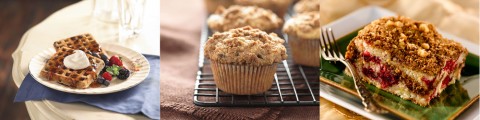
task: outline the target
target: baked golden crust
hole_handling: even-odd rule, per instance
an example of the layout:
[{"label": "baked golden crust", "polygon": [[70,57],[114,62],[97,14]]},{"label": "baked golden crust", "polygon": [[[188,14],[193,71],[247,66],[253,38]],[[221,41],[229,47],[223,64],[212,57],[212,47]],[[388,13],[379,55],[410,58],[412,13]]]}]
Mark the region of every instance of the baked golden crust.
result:
[{"label": "baked golden crust", "polygon": [[263,8],[272,10],[275,13],[279,16],[282,17],[284,16],[293,0],[234,0],[235,4],[249,6],[257,6]]},{"label": "baked golden crust", "polygon": [[91,55],[87,54],[89,61],[92,65],[86,68],[78,70],[71,69],[66,67],[63,63],[64,58],[69,55],[74,53],[74,49],[69,48],[67,47],[63,47],[58,49],[56,53],[49,59],[40,73],[40,76],[49,80],[52,80],[70,87],[77,88],[88,88],[90,84],[96,80],[97,76],[96,69],[98,69],[94,67],[98,67],[105,66],[105,63],[100,58],[94,57]]},{"label": "baked golden crust", "polygon": [[283,23],[282,19],[275,15],[272,11],[257,7],[253,6],[242,6],[234,5],[226,9],[220,6],[215,13],[209,16],[207,23],[212,30],[220,32],[227,31],[231,29],[238,28],[246,26],[250,26],[254,28],[260,29],[264,31],[272,32],[281,27]]},{"label": "baked golden crust", "polygon": [[296,13],[315,12],[313,11],[318,12],[320,11],[320,1],[318,0],[301,0],[294,5],[294,10]]},{"label": "baked golden crust", "polygon": [[[365,40],[369,44],[375,48],[381,49],[392,56],[391,60],[386,60],[401,64],[410,69],[415,70],[429,75],[433,75],[440,72],[442,70],[442,66],[449,60],[456,59],[463,53],[468,54],[467,50],[458,43],[442,37],[433,26],[432,24],[420,21],[415,21],[405,17],[399,16],[395,17],[385,17],[374,21],[362,29],[354,39],[353,42],[357,39]],[[346,58],[350,58],[350,53],[347,53]]]},{"label": "baked golden crust", "polygon": [[320,23],[320,14],[317,12],[308,12],[306,13],[298,14],[293,17],[286,22],[283,28],[283,32],[289,35],[293,35],[295,36],[303,39],[318,40],[320,39],[321,28]]},{"label": "baked golden crust", "polygon": [[274,33],[267,34],[266,32],[247,26],[242,28],[232,29],[226,32],[218,33],[213,34],[208,40],[205,45],[204,49],[205,57],[217,62],[221,63],[230,64],[245,64],[258,66],[269,65],[276,63],[278,63],[287,58],[286,50],[283,44],[284,40],[280,38]]}]

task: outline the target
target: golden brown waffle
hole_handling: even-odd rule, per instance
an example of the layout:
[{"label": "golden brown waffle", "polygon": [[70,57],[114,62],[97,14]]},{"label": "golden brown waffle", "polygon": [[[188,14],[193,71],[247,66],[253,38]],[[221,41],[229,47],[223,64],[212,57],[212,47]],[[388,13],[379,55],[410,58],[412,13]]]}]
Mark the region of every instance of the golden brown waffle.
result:
[{"label": "golden brown waffle", "polygon": [[85,52],[90,52],[94,53],[105,54],[103,50],[101,49],[99,44],[96,41],[91,34],[87,33],[85,34],[83,34],[75,36],[61,40],[54,42],[54,47],[56,50],[57,51],[61,48],[63,47],[67,47],[76,50],[81,50]]},{"label": "golden brown waffle", "polygon": [[96,80],[97,76],[97,71],[101,70],[105,65],[105,63],[101,59],[88,54],[86,54],[89,60],[92,65],[84,69],[76,70],[65,67],[63,61],[66,56],[73,54],[75,49],[73,49],[66,47],[62,47],[57,49],[57,51],[47,62],[39,75],[49,80],[57,81],[57,82],[73,88],[88,88],[90,84]]}]

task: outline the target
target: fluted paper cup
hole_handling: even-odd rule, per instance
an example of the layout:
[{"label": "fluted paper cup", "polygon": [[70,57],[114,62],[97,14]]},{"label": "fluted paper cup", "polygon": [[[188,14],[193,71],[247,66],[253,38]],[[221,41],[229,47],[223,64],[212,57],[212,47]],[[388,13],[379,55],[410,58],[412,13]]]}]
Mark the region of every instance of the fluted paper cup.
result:
[{"label": "fluted paper cup", "polygon": [[288,43],[291,49],[292,57],[294,62],[297,64],[308,66],[316,67],[320,67],[320,58],[319,54],[320,50],[320,40],[318,39],[303,39],[293,36],[289,35],[288,38]]},{"label": "fluted paper cup", "polygon": [[215,61],[211,61],[211,66],[215,82],[218,88],[225,92],[233,94],[244,95],[249,95],[262,93],[266,91],[271,88],[274,79],[274,75],[276,71],[277,64],[268,65],[264,66],[244,65],[227,64],[219,63]]}]

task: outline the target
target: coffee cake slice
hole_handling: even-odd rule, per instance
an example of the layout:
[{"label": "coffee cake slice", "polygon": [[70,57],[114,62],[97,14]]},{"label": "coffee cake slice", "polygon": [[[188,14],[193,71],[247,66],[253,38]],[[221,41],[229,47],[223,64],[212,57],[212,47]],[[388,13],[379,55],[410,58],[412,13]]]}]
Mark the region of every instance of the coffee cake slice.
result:
[{"label": "coffee cake slice", "polygon": [[373,21],[363,29],[359,31],[358,35],[351,41],[347,48],[346,59],[353,64],[359,75],[360,79],[374,85],[379,88],[422,106],[428,106],[431,100],[437,96],[449,85],[454,84],[456,80],[460,78],[460,73],[468,53],[467,50],[458,43],[442,37],[431,24],[420,21],[415,21],[405,17],[399,16],[397,17],[386,17]]}]

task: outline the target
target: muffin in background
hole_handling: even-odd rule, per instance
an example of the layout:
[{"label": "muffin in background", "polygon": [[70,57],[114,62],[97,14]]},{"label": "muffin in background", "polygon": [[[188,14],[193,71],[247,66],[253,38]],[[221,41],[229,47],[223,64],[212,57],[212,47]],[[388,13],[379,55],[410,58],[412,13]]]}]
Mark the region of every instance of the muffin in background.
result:
[{"label": "muffin in background", "polygon": [[267,32],[273,32],[281,27],[284,21],[272,12],[272,11],[254,6],[245,6],[233,5],[226,9],[220,6],[215,13],[210,15],[207,21],[208,26],[215,32],[222,32],[227,31],[231,29],[238,28],[246,26],[250,26]]},{"label": "muffin in background", "polygon": [[266,32],[247,26],[245,27],[239,28],[220,33],[218,32],[213,34],[206,43],[204,49],[205,57],[211,61],[211,67],[215,82],[218,88],[225,92],[233,94],[244,95],[258,94],[266,91],[271,88],[278,63],[287,58],[286,50],[283,44],[284,40],[280,38],[274,33],[267,34]]},{"label": "muffin in background", "polygon": [[283,32],[288,35],[288,43],[291,48],[293,59],[296,64],[318,67],[320,66],[320,41],[321,29],[319,19],[320,21],[320,16],[318,12],[308,12],[306,13],[298,14],[293,17],[286,22],[283,28]]},{"label": "muffin in background", "polygon": [[221,6],[226,7],[228,7],[234,4],[234,0],[204,0],[204,3],[208,13],[214,13],[217,8]]},{"label": "muffin in background", "polygon": [[235,4],[240,5],[256,6],[271,10],[281,18],[285,15],[288,10],[288,8],[292,2],[294,0],[234,0]]},{"label": "muffin in background", "polygon": [[314,11],[319,12],[320,10],[320,0],[301,0],[294,5],[294,9],[295,13],[300,14],[298,13],[312,12],[316,12]]}]

